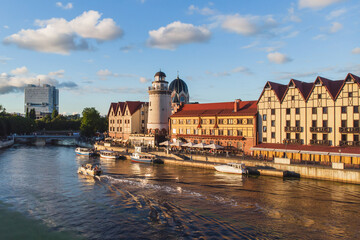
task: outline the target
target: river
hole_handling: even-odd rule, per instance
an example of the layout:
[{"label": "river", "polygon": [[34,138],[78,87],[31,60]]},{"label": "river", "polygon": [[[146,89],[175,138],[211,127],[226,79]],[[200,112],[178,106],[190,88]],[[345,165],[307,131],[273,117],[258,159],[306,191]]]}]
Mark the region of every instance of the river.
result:
[{"label": "river", "polygon": [[[37,147],[22,145],[17,145],[11,148],[0,151],[0,239],[201,239],[360,239],[360,186],[356,185],[305,179],[286,179],[256,176],[244,176],[224,174],[209,170],[171,165],[153,165],[133,163],[128,160],[115,161],[75,156],[74,148],[53,146]],[[104,173],[99,180],[77,174],[78,165],[95,162],[101,163]]]}]

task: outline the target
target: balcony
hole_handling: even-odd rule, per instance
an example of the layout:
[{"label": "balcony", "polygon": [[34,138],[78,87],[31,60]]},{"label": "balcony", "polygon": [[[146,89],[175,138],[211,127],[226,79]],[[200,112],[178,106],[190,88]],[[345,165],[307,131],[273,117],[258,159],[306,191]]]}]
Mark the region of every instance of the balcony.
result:
[{"label": "balcony", "polygon": [[284,139],[283,142],[285,144],[302,144],[303,140],[302,142],[302,139]]},{"label": "balcony", "polygon": [[359,147],[360,145],[360,141],[340,141],[339,144],[341,146],[355,146]]},{"label": "balcony", "polygon": [[295,127],[285,126],[284,130],[286,131],[284,132],[302,132],[302,127]]},{"label": "balcony", "polygon": [[310,139],[310,144],[313,145],[329,146],[330,146],[330,141],[328,140],[322,140]]},{"label": "balcony", "polygon": [[329,133],[331,132],[331,128],[329,127],[310,127],[310,132],[315,133]]},{"label": "balcony", "polygon": [[339,127],[339,132],[342,133],[360,133],[360,127]]}]

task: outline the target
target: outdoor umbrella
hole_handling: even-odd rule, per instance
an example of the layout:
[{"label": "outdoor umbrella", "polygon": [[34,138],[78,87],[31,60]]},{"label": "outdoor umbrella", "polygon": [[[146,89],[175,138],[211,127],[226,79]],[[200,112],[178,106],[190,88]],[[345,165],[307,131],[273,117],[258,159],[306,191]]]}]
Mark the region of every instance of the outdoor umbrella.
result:
[{"label": "outdoor umbrella", "polygon": [[171,143],[170,146],[175,146],[179,147],[183,146],[183,143],[182,142],[176,141],[175,143]]},{"label": "outdoor umbrella", "polygon": [[211,145],[206,145],[205,148],[216,149],[222,149],[225,147],[215,144],[209,144]]},{"label": "outdoor umbrella", "polygon": [[199,148],[203,149],[206,145],[207,144],[202,143],[198,143],[198,144],[191,146],[194,148]]},{"label": "outdoor umbrella", "polygon": [[169,141],[165,141],[159,144],[160,145],[164,146],[168,146],[172,143]]},{"label": "outdoor umbrella", "polygon": [[181,145],[184,147],[193,147],[195,144],[191,142],[188,142],[188,143]]}]

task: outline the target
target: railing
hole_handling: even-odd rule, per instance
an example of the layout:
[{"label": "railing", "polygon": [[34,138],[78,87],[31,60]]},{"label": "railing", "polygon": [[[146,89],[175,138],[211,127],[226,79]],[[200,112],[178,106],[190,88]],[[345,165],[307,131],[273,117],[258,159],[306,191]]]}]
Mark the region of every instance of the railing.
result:
[{"label": "railing", "polygon": [[360,141],[340,141],[339,144],[341,146],[360,146]]},{"label": "railing", "polygon": [[153,90],[164,91],[168,91],[168,88],[166,87],[148,87],[148,90]]},{"label": "railing", "polygon": [[319,133],[330,133],[331,129],[330,127],[310,127],[310,132]]},{"label": "railing", "polygon": [[310,144],[313,145],[317,145],[328,146],[330,145],[330,141],[328,140],[322,140],[310,139]]},{"label": "railing", "polygon": [[285,132],[302,132],[302,127],[295,127],[285,126]]},{"label": "railing", "polygon": [[339,127],[339,132],[342,133],[360,133],[360,127]]},{"label": "railing", "polygon": [[303,144],[303,140],[301,139],[284,139],[283,142],[285,144]]}]

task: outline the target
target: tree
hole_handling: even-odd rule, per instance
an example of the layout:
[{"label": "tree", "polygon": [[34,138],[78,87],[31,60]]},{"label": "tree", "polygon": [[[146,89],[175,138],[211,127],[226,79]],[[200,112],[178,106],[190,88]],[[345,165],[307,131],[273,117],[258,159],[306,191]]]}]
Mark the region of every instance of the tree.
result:
[{"label": "tree", "polygon": [[58,115],[58,111],[55,109],[54,109],[51,115],[51,119],[55,119]]},{"label": "tree", "polygon": [[82,113],[83,116],[81,122],[80,130],[83,135],[89,137],[94,135],[97,131],[102,130],[103,126],[102,120],[99,112],[93,107],[89,108],[84,108],[83,112]]},{"label": "tree", "polygon": [[29,116],[29,118],[35,120],[36,118],[36,113],[34,108],[33,107],[30,111]]}]

